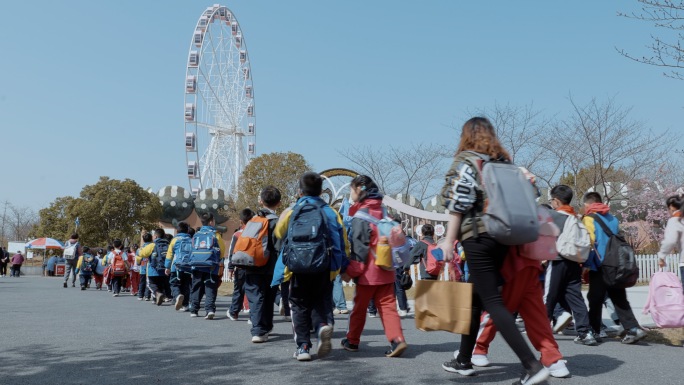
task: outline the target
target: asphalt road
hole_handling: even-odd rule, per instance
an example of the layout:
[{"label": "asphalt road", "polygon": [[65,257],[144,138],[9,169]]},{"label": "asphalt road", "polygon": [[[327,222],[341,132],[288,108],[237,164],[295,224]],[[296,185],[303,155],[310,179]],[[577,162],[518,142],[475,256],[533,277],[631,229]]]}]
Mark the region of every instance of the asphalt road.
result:
[{"label": "asphalt road", "polygon": [[[107,291],[64,289],[60,278],[27,277],[18,278],[0,277],[0,322],[3,332],[0,341],[0,384],[176,384],[225,383],[233,385],[246,384],[421,384],[425,383],[510,384],[519,377],[522,368],[500,337],[496,339],[490,352],[493,367],[478,369],[478,376],[468,378],[442,371],[441,362],[451,359],[460,337],[443,332],[426,333],[416,330],[411,315],[402,321],[409,348],[402,358],[390,359],[383,356],[387,346],[379,318],[368,319],[359,352],[351,354],[338,347],[347,325],[347,316],[337,316],[331,356],[310,362],[298,362],[291,357],[295,348],[290,325],[277,315],[274,333],[266,344],[251,344],[247,321],[242,313],[239,321],[231,321],[224,317],[230,298],[219,297],[217,319],[190,318],[189,313],[177,313],[169,304],[158,307],[125,295],[114,299]],[[549,384],[683,384],[682,367],[684,352],[681,348],[646,343],[630,346],[611,340],[597,347],[587,347],[574,344],[571,336],[558,336],[561,352],[566,356],[572,379],[550,379]]]}]

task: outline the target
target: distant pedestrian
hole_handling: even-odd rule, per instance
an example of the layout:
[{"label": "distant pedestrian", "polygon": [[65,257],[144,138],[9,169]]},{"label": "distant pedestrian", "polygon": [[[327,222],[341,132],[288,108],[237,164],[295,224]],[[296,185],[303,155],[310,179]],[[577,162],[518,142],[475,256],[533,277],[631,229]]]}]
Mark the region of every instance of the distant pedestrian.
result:
[{"label": "distant pedestrian", "polygon": [[90,250],[89,247],[82,247],[83,255],[79,259],[77,265],[76,271],[79,275],[80,279],[80,284],[81,290],[86,290],[90,285],[91,280],[93,275],[97,268],[98,260],[97,258],[90,254]]},{"label": "distant pedestrian", "polygon": [[57,260],[57,256],[53,255],[51,255],[49,259],[48,257],[46,269],[47,273],[47,276],[51,276],[49,277],[55,276],[55,271]]},{"label": "distant pedestrian", "polygon": [[72,287],[75,287],[76,274],[75,272],[77,263],[79,258],[82,254],[81,246],[78,240],[80,236],[75,232],[66,243],[63,255],[66,260],[64,276],[64,280],[63,287],[67,289],[69,277],[73,273],[72,283]]},{"label": "distant pedestrian", "polygon": [[14,277],[20,277],[21,272],[20,270],[22,265],[25,260],[24,256],[23,256],[21,251],[20,250],[12,257],[11,261],[12,265],[11,270],[11,276]]},{"label": "distant pedestrian", "polygon": [[240,211],[240,228],[233,234],[228,252],[228,277],[233,280],[233,293],[230,307],[227,312],[227,315],[230,320],[237,320],[239,313],[242,309],[245,301],[245,270],[246,269],[232,265],[232,257],[235,244],[240,235],[244,229],[245,225],[250,221],[255,214],[251,209],[247,208]]},{"label": "distant pedestrian", "polygon": [[96,290],[102,290],[102,286],[104,277],[103,277],[105,269],[106,258],[104,249],[98,249],[96,257],[98,261],[95,272],[93,274],[96,286]]},{"label": "distant pedestrian", "polygon": [[5,277],[7,274],[7,267],[9,263],[10,255],[9,257],[9,252],[3,247],[4,248],[0,248],[0,277]]}]

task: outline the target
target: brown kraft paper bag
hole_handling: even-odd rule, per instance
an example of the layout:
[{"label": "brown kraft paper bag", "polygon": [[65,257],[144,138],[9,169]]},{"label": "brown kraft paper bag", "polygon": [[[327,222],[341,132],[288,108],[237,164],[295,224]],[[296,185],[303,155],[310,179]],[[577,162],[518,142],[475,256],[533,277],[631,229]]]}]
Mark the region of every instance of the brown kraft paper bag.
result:
[{"label": "brown kraft paper bag", "polygon": [[472,284],[468,283],[443,281],[420,280],[416,283],[415,306],[415,314],[416,328],[425,331],[446,331],[458,334],[469,334],[472,307]]}]

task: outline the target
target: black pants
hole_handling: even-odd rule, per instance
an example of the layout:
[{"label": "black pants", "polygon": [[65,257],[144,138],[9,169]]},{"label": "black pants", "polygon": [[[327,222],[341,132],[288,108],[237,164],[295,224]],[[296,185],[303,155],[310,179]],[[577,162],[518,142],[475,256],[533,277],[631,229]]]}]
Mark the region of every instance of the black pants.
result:
[{"label": "black pants", "polygon": [[21,271],[20,270],[22,265],[20,264],[13,264],[11,268],[11,276],[14,277],[20,277],[21,273]]},{"label": "black pants", "polygon": [[468,239],[462,242],[470,272],[469,281],[473,283],[472,315],[469,335],[462,335],[459,351],[459,362],[470,362],[477,338],[481,314],[483,310],[488,312],[496,327],[527,370],[539,368],[541,364],[536,359],[525,340],[516,327],[515,320],[504,304],[498,287],[503,283],[499,272],[507,252],[508,247],[498,243],[485,232],[477,237]]},{"label": "black pants", "polygon": [[149,276],[149,289],[152,296],[156,296],[157,293],[160,293],[166,297],[166,293],[168,284],[168,277],[164,275],[160,275],[158,276]]},{"label": "black pants", "polygon": [[250,318],[252,323],[251,336],[262,336],[273,330],[273,310],[275,295],[277,289],[270,286],[272,279],[272,275],[266,274],[253,274],[247,273],[245,276],[245,291],[250,307]]},{"label": "black pants", "polygon": [[89,286],[92,278],[92,275],[87,275],[81,274],[80,277],[80,285],[81,287],[85,287]]},{"label": "black pants", "polygon": [[331,285],[329,272],[319,273],[321,274],[309,275],[301,275],[293,274],[290,283],[290,298],[294,335],[298,348],[303,344],[307,344],[311,348],[310,330],[317,330],[323,324],[327,324],[328,316],[332,311],[332,301],[328,298],[331,294]]},{"label": "black pants", "polygon": [[141,273],[140,276],[140,280],[138,290],[138,297],[141,298],[150,298],[151,294],[147,284],[147,280],[148,278],[146,274]]},{"label": "black pants", "polygon": [[215,303],[217,294],[217,289],[219,280],[219,276],[205,272],[197,271],[192,271],[191,302],[191,312],[195,313],[199,310],[202,292],[203,291],[205,295],[205,310],[207,313],[216,311]]},{"label": "black pants", "polygon": [[287,316],[291,316],[291,308],[289,298],[290,300],[290,281],[281,283],[280,288],[280,292],[282,304],[284,311],[284,315]]},{"label": "black pants", "polygon": [[607,294],[613,303],[621,324],[626,330],[639,326],[627,298],[625,289],[608,288],[603,281],[601,267],[596,271],[589,271],[589,289],[587,297],[589,304],[589,322],[595,333],[599,333],[601,329],[603,303]]},{"label": "black pants", "polygon": [[590,330],[588,312],[584,299],[581,293],[581,268],[579,263],[563,259],[558,261],[551,261],[547,269],[546,279],[548,282],[548,292],[546,298],[546,307],[549,320],[553,319],[556,304],[560,302],[562,307],[569,307],[575,323],[575,328],[579,336],[583,336]]},{"label": "black pants", "polygon": [[192,283],[192,276],[189,272],[176,271],[172,272],[170,277],[169,282],[171,289],[172,294],[172,298],[176,298],[180,295],[185,296],[181,306],[188,307],[190,299],[190,295]]},{"label": "black pants", "polygon": [[234,288],[231,302],[230,311],[231,315],[236,315],[242,310],[245,293],[245,277],[246,273],[244,269],[240,268],[236,268],[234,271]]},{"label": "black pants", "polygon": [[0,263],[0,275],[7,275],[7,263]]},{"label": "black pants", "polygon": [[124,276],[113,276],[112,279],[112,288],[113,294],[119,294],[121,290],[123,283]]},{"label": "black pants", "polygon": [[404,273],[404,268],[396,269],[395,282],[395,293],[397,300],[400,311],[401,310],[408,311],[408,304],[405,290],[401,286],[400,281]]}]

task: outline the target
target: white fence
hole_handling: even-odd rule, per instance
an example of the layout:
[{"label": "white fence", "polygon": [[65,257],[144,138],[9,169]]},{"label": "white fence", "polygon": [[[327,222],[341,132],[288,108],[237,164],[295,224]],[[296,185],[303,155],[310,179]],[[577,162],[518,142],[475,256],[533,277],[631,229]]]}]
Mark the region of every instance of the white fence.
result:
[{"label": "white fence", "polygon": [[[640,271],[638,282],[641,283],[648,283],[652,275],[660,270],[658,263],[658,256],[654,254],[652,255],[637,255],[636,257]],[[663,270],[671,272],[681,277],[679,266],[679,255],[672,254],[666,257],[667,267]],[[419,265],[413,265],[411,271],[411,275],[414,281],[420,280]],[[447,266],[440,278],[444,281],[448,279],[447,271],[449,270]],[[229,282],[226,265],[226,270],[223,276],[223,282]],[[353,285],[353,281],[349,283],[344,283],[345,286],[349,285]]]},{"label": "white fence", "polygon": [[[658,255],[637,255],[636,257],[640,271],[638,282],[643,283],[648,283],[652,275],[660,270],[658,263]],[[667,265],[664,269],[664,271],[672,272],[681,278],[679,266],[679,255],[673,255],[675,254],[666,256],[666,261]]]}]

